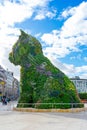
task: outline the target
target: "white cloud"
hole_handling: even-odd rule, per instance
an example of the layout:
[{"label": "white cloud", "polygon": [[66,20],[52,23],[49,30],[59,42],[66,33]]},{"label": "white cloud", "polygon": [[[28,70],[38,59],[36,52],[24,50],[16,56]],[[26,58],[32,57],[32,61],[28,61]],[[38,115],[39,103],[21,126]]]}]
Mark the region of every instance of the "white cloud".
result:
[{"label": "white cloud", "polygon": [[53,32],[49,34],[45,34],[41,37],[42,41],[44,41],[47,46],[44,50],[45,53],[48,53],[50,50],[50,54],[51,53],[57,54],[59,58],[61,57],[65,57],[67,55],[72,51],[80,51],[79,48],[78,48],[74,45],[76,45],[76,39],[74,37],[70,38],[61,37],[61,30],[59,35],[59,30],[58,33],[56,33],[54,32],[58,30],[53,30],[55,31],[51,31]]},{"label": "white cloud", "polygon": [[87,57],[84,57],[84,59],[87,63]]},{"label": "white cloud", "polygon": [[20,67],[19,66],[15,67],[12,63],[10,63],[8,59],[8,55],[10,51],[10,48],[6,47],[2,48],[1,46],[0,48],[0,52],[4,52],[2,53],[0,53],[1,54],[3,55],[0,55],[0,65],[2,65],[6,71],[8,69],[10,71],[14,72],[14,76],[19,80],[20,71]]},{"label": "white cloud", "polygon": [[[76,36],[77,36],[77,42],[80,42],[81,39],[78,39],[83,37],[81,36],[85,36],[87,33],[86,29],[87,31],[87,12],[86,14],[87,10],[87,2],[84,2],[82,3],[78,6],[75,8],[74,14],[72,14],[72,16],[66,20],[63,27],[62,26],[62,31],[61,35],[65,37],[66,36],[67,37],[71,36],[69,37]],[[67,15],[71,10],[71,9],[67,11]]]},{"label": "white cloud", "polygon": [[4,27],[0,29],[0,47],[3,46],[8,47],[6,46],[10,47],[12,44],[15,44],[13,43],[17,40],[18,36],[20,33],[19,29],[13,28],[14,27],[10,27],[4,28]]},{"label": "white cloud", "polygon": [[8,59],[8,55],[11,49],[13,44],[15,43],[17,39],[19,34],[20,34],[19,30],[15,28],[15,30],[13,27],[9,27],[7,28],[1,28],[0,31],[0,65],[2,65],[5,69],[9,68],[12,72],[13,71],[17,78],[18,76],[16,75],[20,74],[16,71],[19,71],[18,67],[16,67],[10,63]]},{"label": "white cloud", "polygon": [[[80,49],[80,46],[84,45],[87,46],[87,12],[87,2],[84,2],[79,5],[79,6],[71,8],[66,9],[62,14],[62,17],[66,18],[66,19],[63,25],[60,30],[54,30],[50,33],[47,33],[43,34],[41,38],[44,43],[44,44],[48,47],[44,48],[44,54],[51,60],[53,64],[61,70],[67,75],[70,77],[75,77],[73,76],[79,75],[81,78],[87,76],[87,66],[83,66],[75,67],[75,66],[71,64],[72,65],[66,64],[62,64],[58,59],[54,59],[54,57],[57,58],[65,57],[65,56],[70,54],[72,52],[80,52],[82,53],[83,50]],[[80,54],[75,57],[74,55],[73,58],[74,59],[81,60],[82,56]],[[87,61],[87,59],[85,56],[84,60]]]},{"label": "white cloud", "polygon": [[[33,17],[39,17],[37,16],[41,14],[40,13],[41,11],[43,16],[43,14],[44,10],[43,12],[44,8],[46,12],[44,15],[44,19],[45,19],[47,17],[51,18],[55,15],[55,11],[53,15],[53,12],[54,10],[53,9],[51,10],[49,9],[48,11],[48,6],[50,1],[53,1],[51,0],[43,0],[45,1],[38,0],[34,0],[34,2],[31,1],[33,0],[18,0],[20,1],[14,0],[3,0],[5,1],[0,1],[0,43],[4,43],[9,42],[9,38],[11,42],[12,40],[10,39],[13,39],[14,42],[17,36],[14,36],[14,34],[17,35],[15,34],[19,34],[18,28],[17,30],[15,27],[15,23],[18,23],[22,22],[27,19],[31,18],[34,13],[35,16]],[[41,18],[42,16],[38,18],[36,19],[43,19],[43,18]],[[13,37],[12,35],[13,32]],[[10,36],[11,34],[11,38]],[[38,14],[37,13],[38,11]]]},{"label": "white cloud", "polygon": [[72,7],[69,7],[65,10],[64,10],[58,18],[60,21],[62,18],[66,19],[66,18],[71,16],[75,14],[76,11],[76,7],[70,8]]},{"label": "white cloud", "polygon": [[[87,47],[87,12],[86,14],[87,10],[87,2],[84,2],[79,5],[79,6],[71,8],[67,10],[66,11],[67,16],[63,16],[66,17],[69,15],[70,15],[70,17],[66,19],[66,20],[60,30],[54,30],[50,33],[45,33],[41,38],[48,47],[45,49],[44,50],[45,53],[47,53],[50,51],[48,50],[53,50],[54,53],[58,55],[58,57],[64,57],[68,54],[72,52],[76,52],[77,50],[77,52],[82,51],[78,48],[82,45],[86,45]],[[50,45],[52,46],[49,46]],[[51,54],[51,51],[50,52]]]},{"label": "white cloud", "polygon": [[[34,18],[40,15],[40,13],[41,11],[43,16],[43,11],[45,8],[46,14],[44,14],[44,15],[44,19],[47,17],[51,18],[55,16],[56,12],[52,9],[48,8],[49,4],[52,0],[34,0],[34,2],[31,1],[33,0],[1,0],[0,3],[0,65],[4,66],[5,67],[9,68],[13,71],[16,72],[18,72],[14,70],[16,69],[17,70],[13,65],[9,63],[8,59],[8,55],[12,46],[15,42],[17,39],[19,35],[20,34],[19,29],[18,30],[15,26],[16,23],[20,23],[26,20],[26,19],[30,19],[33,15],[34,17]],[[43,18],[40,17],[36,19],[40,20],[38,19],[43,19]],[[28,29],[27,31],[29,31]],[[19,69],[18,70],[19,72]]]},{"label": "white cloud", "polygon": [[[53,61],[52,57],[59,58],[64,57],[72,52],[77,51],[81,51],[79,48],[80,45],[87,45],[87,2],[84,2],[79,5],[79,6],[71,8],[69,8],[62,12],[61,17],[67,18],[60,30],[54,30],[50,33],[45,33],[41,38],[47,46],[44,50],[44,52],[58,68],[62,69],[67,75],[76,74],[76,73],[81,75],[82,76],[86,75],[87,69],[86,71],[86,66],[78,67],[76,67],[73,65],[62,64],[62,63],[58,61],[58,64],[54,59]],[[2,0],[4,1],[0,1],[0,64],[4,66],[11,67],[9,68],[13,69],[13,65],[10,64],[8,60],[8,54],[10,50],[10,49],[14,43],[16,41],[19,34],[19,29],[15,28],[15,23],[19,23],[25,21],[25,20],[30,18],[33,16],[34,21],[35,20],[39,20],[47,18],[45,17],[51,18],[55,17],[57,12],[56,11],[54,8],[49,8],[49,2],[53,1],[51,0],[34,0],[34,2],[31,1],[33,0],[19,0],[19,3],[15,2],[18,0]],[[86,60],[86,58],[83,59]]]},{"label": "white cloud", "polygon": [[48,9],[48,3],[52,0],[43,0],[45,1],[38,0],[34,0],[34,2],[31,1],[33,0],[21,0],[20,3],[20,4],[15,2],[15,1],[12,2],[9,0],[8,1],[6,0],[4,2],[4,4],[0,5],[0,24],[4,25],[2,26],[7,25],[8,27],[8,25],[12,26],[16,23],[21,22],[28,18],[28,19],[32,17],[30,16],[34,15],[32,14],[35,13],[39,12],[39,14],[38,14],[39,16],[41,11],[42,13],[44,8],[46,13],[45,15],[44,13],[44,18],[47,17],[52,18],[53,15],[54,17],[53,11],[49,10]]},{"label": "white cloud", "polygon": [[57,59],[49,55],[48,57],[54,65],[58,68],[68,76],[71,78],[72,77],[78,76],[82,78],[86,78],[87,76],[87,66],[84,66],[76,67],[72,64],[66,64],[61,62]]},{"label": "white cloud", "polygon": [[[42,15],[44,15],[36,19],[43,19],[43,18],[45,19],[47,17],[51,18],[55,16],[55,12],[52,8],[52,10],[48,9],[49,2],[53,0],[43,0],[45,1],[38,0],[34,0],[34,2],[31,1],[33,0],[19,0],[19,2],[15,2],[18,0],[3,0],[5,1],[0,1],[0,39],[1,43],[3,43],[3,39],[6,39],[7,42],[10,37],[10,33],[12,36],[12,32],[13,34],[17,34],[19,33],[18,29],[15,28],[15,24],[18,23],[25,21],[27,19],[31,18],[33,14],[35,16],[33,17],[37,17],[41,14],[39,13],[42,12]],[[45,11],[47,13],[44,13],[44,9]],[[37,13],[38,11],[38,15]],[[9,33],[9,37],[8,35]],[[7,38],[8,36],[8,40]]]},{"label": "white cloud", "polygon": [[45,8],[42,10],[37,11],[37,13],[34,19],[35,20],[41,20],[45,18],[46,17],[51,18],[51,19],[56,16],[56,10],[51,11],[51,13],[48,9],[47,11]]},{"label": "white cloud", "polygon": [[42,0],[44,1],[38,0],[34,0],[34,2],[32,2],[32,0],[27,1],[29,0],[21,0],[19,1],[23,4],[24,3],[30,5],[30,7],[40,6],[43,7],[49,4],[49,2],[53,1],[51,0]]},{"label": "white cloud", "polygon": [[85,79],[87,79],[87,73],[83,74],[80,76],[80,78]]},{"label": "white cloud", "polygon": [[[77,60],[82,60],[82,58],[81,54],[78,54],[78,55],[70,57],[71,60],[74,60],[72,59]],[[85,60],[85,59],[84,58],[84,60]]]},{"label": "white cloud", "polygon": [[49,56],[49,58],[54,65],[55,66],[58,68],[68,76],[70,77],[71,76],[72,77],[76,75],[77,74],[75,66],[71,64],[70,66],[70,64],[66,64],[61,62],[57,59],[53,57]]},{"label": "white cloud", "polygon": [[20,5],[16,3],[12,3],[9,1],[5,1],[4,5],[1,6],[0,11],[0,16],[1,20],[0,21],[2,22],[0,22],[3,26],[4,24],[8,26],[8,25],[12,26],[13,25],[17,22],[17,23],[22,21],[29,17],[30,18],[31,17],[33,12],[32,8],[28,8],[28,6],[22,5]]}]

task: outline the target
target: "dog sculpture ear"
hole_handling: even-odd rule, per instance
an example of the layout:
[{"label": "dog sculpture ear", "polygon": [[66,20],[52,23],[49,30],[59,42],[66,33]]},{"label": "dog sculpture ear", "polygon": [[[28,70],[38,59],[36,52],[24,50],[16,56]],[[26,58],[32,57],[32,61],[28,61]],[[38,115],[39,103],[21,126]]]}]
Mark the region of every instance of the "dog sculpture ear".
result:
[{"label": "dog sculpture ear", "polygon": [[22,29],[20,29],[21,35],[24,36],[29,35],[22,30]]},{"label": "dog sculpture ear", "polygon": [[42,49],[42,47],[39,41],[34,37],[33,36],[26,33],[22,30],[20,29],[21,34],[20,37],[22,37],[22,42],[27,43],[27,45],[25,45],[31,49],[28,50],[30,50],[29,54],[30,53],[34,56],[38,54],[42,54],[41,53],[43,54]]}]

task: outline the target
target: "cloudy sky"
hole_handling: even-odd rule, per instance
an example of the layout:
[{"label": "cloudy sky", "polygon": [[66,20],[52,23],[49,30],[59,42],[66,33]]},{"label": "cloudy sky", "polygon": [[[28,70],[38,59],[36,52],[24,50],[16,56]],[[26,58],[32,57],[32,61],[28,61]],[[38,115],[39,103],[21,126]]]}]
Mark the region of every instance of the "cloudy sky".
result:
[{"label": "cloudy sky", "polygon": [[10,63],[8,59],[8,55],[11,50],[12,47],[18,38],[20,34],[20,33],[19,29],[23,29],[26,32],[36,37],[41,42],[43,49],[44,55],[48,57],[54,65],[64,72],[66,75],[70,77],[79,76],[82,78],[87,78],[87,1],[79,0],[28,0],[0,0],[0,65],[4,68],[14,72],[14,76],[19,79],[19,66],[15,67],[14,65]]}]

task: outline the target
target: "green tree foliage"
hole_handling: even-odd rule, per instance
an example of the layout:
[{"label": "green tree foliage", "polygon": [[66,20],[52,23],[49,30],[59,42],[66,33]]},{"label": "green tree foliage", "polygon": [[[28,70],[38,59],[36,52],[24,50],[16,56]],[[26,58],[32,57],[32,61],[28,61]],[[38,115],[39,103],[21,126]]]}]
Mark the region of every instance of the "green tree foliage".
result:
[{"label": "green tree foliage", "polygon": [[81,99],[86,99],[87,101],[87,93],[79,93],[80,100]]}]

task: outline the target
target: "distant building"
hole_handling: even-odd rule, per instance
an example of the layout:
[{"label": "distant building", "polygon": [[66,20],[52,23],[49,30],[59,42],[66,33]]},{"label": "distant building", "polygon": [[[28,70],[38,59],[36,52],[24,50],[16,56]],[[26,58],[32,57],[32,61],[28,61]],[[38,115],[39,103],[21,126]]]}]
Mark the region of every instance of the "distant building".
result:
[{"label": "distant building", "polygon": [[15,77],[14,79],[13,72],[6,70],[0,65],[0,98],[5,95],[6,96],[14,100],[18,98],[19,96],[19,82]]},{"label": "distant building", "polygon": [[74,84],[75,85],[78,92],[79,93],[83,93],[87,92],[87,79],[80,79],[80,77],[78,76],[73,77],[75,78],[71,78],[71,80]]},{"label": "distant building", "polygon": [[12,92],[14,92],[12,94],[14,99],[17,99],[19,96],[19,81],[15,78],[14,77],[13,84],[13,88]]},{"label": "distant building", "polygon": [[19,83],[17,79],[15,77],[14,79],[13,72],[7,70],[6,73],[7,80],[6,81],[6,96],[14,100],[15,99],[17,99],[19,95],[18,90],[19,92]]},{"label": "distant building", "polygon": [[5,89],[6,79],[5,70],[0,64],[0,97],[5,94]]},{"label": "distant building", "polygon": [[13,80],[14,82],[13,72],[7,70],[5,73],[7,78],[6,83],[5,87],[6,85],[6,94],[4,94],[8,97],[11,97],[13,88]]}]

